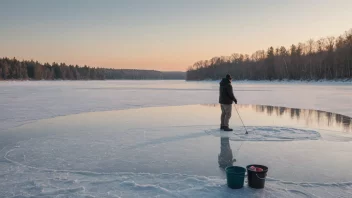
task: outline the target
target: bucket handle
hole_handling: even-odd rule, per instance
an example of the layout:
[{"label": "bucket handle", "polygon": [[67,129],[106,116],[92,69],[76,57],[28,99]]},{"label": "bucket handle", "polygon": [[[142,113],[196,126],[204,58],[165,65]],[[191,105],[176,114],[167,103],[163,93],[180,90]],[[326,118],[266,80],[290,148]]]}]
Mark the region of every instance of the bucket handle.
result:
[{"label": "bucket handle", "polygon": [[267,173],[265,173],[265,176],[263,178],[259,177],[257,173],[256,174],[257,178],[262,179],[260,180],[265,180],[265,178],[267,175]]}]

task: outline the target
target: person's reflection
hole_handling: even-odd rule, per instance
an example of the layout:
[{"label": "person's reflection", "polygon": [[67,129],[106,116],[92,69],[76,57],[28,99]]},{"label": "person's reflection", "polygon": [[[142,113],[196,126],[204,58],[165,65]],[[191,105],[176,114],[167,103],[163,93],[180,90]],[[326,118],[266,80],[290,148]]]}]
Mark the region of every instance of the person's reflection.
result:
[{"label": "person's reflection", "polygon": [[233,160],[234,162],[232,151],[230,145],[229,138],[227,137],[221,137],[220,148],[220,154],[218,155],[218,159],[219,167],[224,168],[228,167],[233,165]]}]

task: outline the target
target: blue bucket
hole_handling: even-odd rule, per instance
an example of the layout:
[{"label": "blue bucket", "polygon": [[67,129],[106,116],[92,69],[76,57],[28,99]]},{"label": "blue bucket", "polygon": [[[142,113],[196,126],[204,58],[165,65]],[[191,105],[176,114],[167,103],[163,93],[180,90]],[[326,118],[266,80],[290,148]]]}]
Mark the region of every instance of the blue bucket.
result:
[{"label": "blue bucket", "polygon": [[246,168],[237,166],[230,166],[225,169],[226,173],[227,181],[227,186],[232,189],[239,189],[243,187],[244,186],[244,182],[246,170]]}]

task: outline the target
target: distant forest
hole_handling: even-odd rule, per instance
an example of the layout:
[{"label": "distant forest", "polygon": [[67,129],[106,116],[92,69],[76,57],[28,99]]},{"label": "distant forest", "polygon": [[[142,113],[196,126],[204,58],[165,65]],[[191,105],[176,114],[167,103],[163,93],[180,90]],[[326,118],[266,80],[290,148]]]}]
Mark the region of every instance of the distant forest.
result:
[{"label": "distant forest", "polygon": [[251,55],[234,53],[230,56],[215,57],[208,60],[198,61],[188,68],[186,80],[216,80],[225,76],[225,74],[230,73],[234,80],[323,80],[321,79],[333,80],[342,79],[340,80],[352,79],[352,29],[337,37],[330,37],[322,38],[316,41],[311,39],[304,43],[294,44],[287,48],[283,46],[274,48],[270,47],[266,50],[259,50]]},{"label": "distant forest", "polygon": [[71,80],[94,80],[117,79],[149,80],[158,80],[185,79],[185,72],[164,72],[152,70],[119,69],[98,68],[85,66],[81,67],[76,65],[67,65],[64,63],[54,63],[50,64],[48,63],[42,64],[37,61],[20,61],[15,58],[11,59],[7,58],[0,58],[0,80]]}]

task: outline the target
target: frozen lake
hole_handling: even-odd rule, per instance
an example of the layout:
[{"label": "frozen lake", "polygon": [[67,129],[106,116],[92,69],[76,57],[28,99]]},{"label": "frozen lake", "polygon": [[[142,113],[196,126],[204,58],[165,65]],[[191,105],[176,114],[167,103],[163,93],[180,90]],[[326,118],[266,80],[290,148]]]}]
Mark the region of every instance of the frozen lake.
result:
[{"label": "frozen lake", "polygon": [[[53,82],[0,82],[0,197],[228,197],[232,196],[271,197],[352,197],[352,172],[347,170],[352,162],[352,143],[352,84],[334,83],[255,83],[247,82],[233,83],[235,94],[239,102],[236,106],[250,134],[246,135],[234,107],[230,124],[235,129],[233,133],[218,131],[220,108],[217,104],[218,94],[218,82],[150,81],[87,81],[73,82],[69,81]],[[231,190],[227,188],[224,172],[220,165],[228,164],[234,157],[237,161],[233,164],[243,166],[256,163],[270,167],[265,190],[253,190],[246,187],[240,190]]]}]

